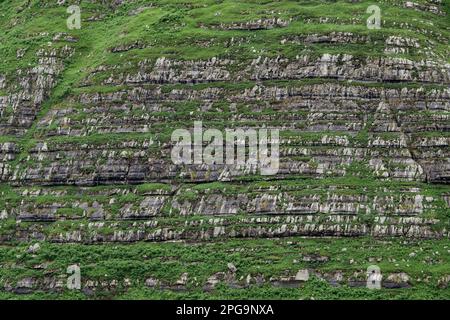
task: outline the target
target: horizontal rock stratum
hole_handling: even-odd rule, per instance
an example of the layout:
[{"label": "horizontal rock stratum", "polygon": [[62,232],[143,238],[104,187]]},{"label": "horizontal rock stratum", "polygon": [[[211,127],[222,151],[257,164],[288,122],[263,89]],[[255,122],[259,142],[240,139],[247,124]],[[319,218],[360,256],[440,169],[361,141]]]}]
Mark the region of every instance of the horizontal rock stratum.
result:
[{"label": "horizontal rock stratum", "polygon": [[[88,244],[111,250],[111,246],[165,246],[173,242],[209,244],[261,241],[282,241],[310,237],[322,246],[329,237],[345,241],[392,241],[413,241],[417,251],[422,241],[435,241],[441,249],[450,246],[450,46],[449,4],[448,0],[386,1],[380,4],[381,26],[374,29],[367,26],[369,1],[197,1],[80,1],[80,29],[69,28],[69,1],[30,1],[2,1],[0,30],[0,243],[12,253],[15,245],[26,247],[40,242],[47,248],[75,245],[89,253]],[[275,175],[263,176],[252,166],[222,163],[175,164],[170,156],[175,144],[170,137],[176,128],[191,130],[199,120],[205,129],[279,129],[279,169]],[[341,270],[323,271],[307,264],[271,278],[269,274],[238,275],[225,269],[220,272],[215,267],[199,286],[209,292],[221,281],[237,288],[247,288],[251,282],[289,288],[297,273],[325,279],[332,284],[343,282],[359,287],[365,280]],[[57,290],[58,277],[16,279],[6,272],[0,286],[15,294]],[[182,270],[173,281],[147,272],[141,283],[154,290],[176,290],[190,282]],[[404,288],[414,286],[414,275],[403,275],[405,269],[393,270],[385,288]],[[95,294],[92,283],[102,283],[92,275],[85,294]],[[0,257],[0,265],[13,269],[9,259]],[[440,287],[446,278],[449,272],[440,274]]]}]

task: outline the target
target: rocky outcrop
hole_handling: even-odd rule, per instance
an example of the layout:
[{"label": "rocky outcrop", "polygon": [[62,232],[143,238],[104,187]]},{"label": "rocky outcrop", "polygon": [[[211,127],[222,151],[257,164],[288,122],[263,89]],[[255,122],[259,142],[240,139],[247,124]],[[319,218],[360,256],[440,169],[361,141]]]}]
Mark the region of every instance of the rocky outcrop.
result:
[{"label": "rocky outcrop", "polygon": [[51,89],[56,85],[56,79],[64,69],[64,65],[63,61],[73,54],[73,48],[67,46],[57,49],[40,49],[36,54],[38,61],[35,67],[27,69],[21,69],[2,82],[10,85],[3,84],[3,88],[12,93],[4,96],[0,96],[0,135],[23,135],[32,124],[44,101],[49,98]]},{"label": "rocky outcrop", "polygon": [[[183,10],[169,10],[162,4],[116,3],[95,3],[84,15],[85,29],[30,34],[31,38],[48,43],[31,46],[15,45],[13,52],[18,61],[32,57],[28,66],[0,73],[0,206],[1,242],[37,240],[83,243],[220,239],[242,237],[333,236],[396,236],[420,238],[448,237],[447,201],[450,166],[449,154],[450,66],[445,55],[446,31],[415,20],[408,24],[388,19],[382,22],[390,32],[361,32],[353,25],[365,23],[360,15],[348,18],[305,14],[282,6],[276,10],[265,6],[251,14],[245,8],[238,14],[220,10],[212,12],[213,18],[192,4],[185,4]],[[254,165],[212,164],[179,165],[171,161],[171,133],[178,128],[191,130],[193,121],[202,121],[205,128],[267,128],[280,130],[280,156],[278,173],[271,177],[260,176]],[[161,11],[158,19],[143,26],[144,33],[124,31],[115,40],[100,42],[104,34],[87,33],[105,20],[112,19],[119,13],[133,24],[152,10]],[[407,10],[412,15],[425,11],[433,13],[442,25],[443,4],[406,2],[388,5]],[[192,28],[191,36],[180,38],[179,34],[188,34],[184,28]],[[44,8],[64,5],[45,3]]]},{"label": "rocky outcrop", "polygon": [[[236,238],[306,236],[345,236],[350,237],[368,235],[379,237],[389,236],[411,238],[440,238],[449,236],[447,228],[441,228],[439,219],[425,218],[426,214],[442,209],[442,199],[424,195],[429,191],[414,188],[402,189],[402,193],[384,188],[363,188],[350,191],[348,186],[323,186],[310,180],[309,184],[294,184],[290,186],[274,185],[268,188],[255,184],[252,188],[244,189],[238,184],[225,183],[200,190],[185,187],[178,189],[168,185],[141,185],[133,188],[121,187],[107,187],[94,190],[87,188],[69,190],[35,189],[22,188],[19,195],[9,196],[2,214],[2,224],[9,227],[4,230],[2,242],[7,242],[13,239],[24,241],[44,240],[61,243],[91,243],[151,241],[194,240],[198,241],[228,238]],[[18,196],[27,197],[30,201],[13,202]]]}]

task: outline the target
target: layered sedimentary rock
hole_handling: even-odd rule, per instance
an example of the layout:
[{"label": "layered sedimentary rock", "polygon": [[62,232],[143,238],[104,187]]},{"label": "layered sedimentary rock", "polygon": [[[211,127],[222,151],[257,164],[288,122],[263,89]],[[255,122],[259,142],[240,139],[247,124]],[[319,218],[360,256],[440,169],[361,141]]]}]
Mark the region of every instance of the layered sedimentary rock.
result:
[{"label": "layered sedimentary rock", "polygon": [[[189,41],[176,33],[188,27],[185,13],[170,13],[144,28],[160,34],[168,33],[167,43],[156,37],[127,38],[122,30],[119,39],[97,44],[83,30],[33,34],[36,38],[50,40],[32,49],[21,47],[16,50],[16,60],[34,57],[29,66],[0,73],[0,180],[3,187],[0,209],[3,225],[2,242],[41,240],[60,242],[115,242],[190,240],[241,237],[326,236],[397,236],[435,238],[448,237],[448,184],[450,177],[449,143],[450,67],[443,48],[447,33],[423,23],[404,26],[410,36],[373,31],[303,31],[297,28],[302,24],[358,25],[363,21],[300,16],[280,7],[278,13],[267,9],[261,18],[243,17],[218,23],[198,16]],[[171,133],[178,128],[192,130],[194,121],[202,121],[205,128],[280,129],[280,160],[277,175],[262,177],[253,166],[222,164],[176,165],[171,158]],[[124,7],[118,2],[104,10],[134,19],[165,6]],[[196,57],[177,56],[161,49],[163,44],[185,50],[192,45],[198,50],[219,47],[225,52]],[[440,4],[426,5],[408,2],[399,7],[438,16],[446,15]],[[89,18],[83,22],[94,29],[109,19],[93,9]],[[355,51],[356,46],[372,47],[374,51],[366,54]],[[261,44],[278,46],[277,52],[266,52]],[[387,19],[386,26],[399,27],[395,20]],[[194,36],[197,32],[209,32],[213,35]]]},{"label": "layered sedimentary rock", "polygon": [[[373,298],[415,297],[448,298],[450,217],[450,84],[448,0],[383,1],[380,29],[367,27],[368,9],[374,2],[347,0],[317,2],[269,1],[113,1],[2,1],[0,8],[0,183],[0,298],[39,294],[62,296],[67,293],[67,266],[81,267],[80,297],[141,297],[180,297],[296,298]],[[191,131],[200,120],[204,130],[251,129],[279,130],[279,168],[275,175],[263,175],[254,164],[176,164],[171,157],[175,143],[170,137],[176,128]],[[362,291],[367,284],[368,266],[382,266],[383,279],[380,291]],[[70,28],[68,5],[80,6],[80,29]]]}]

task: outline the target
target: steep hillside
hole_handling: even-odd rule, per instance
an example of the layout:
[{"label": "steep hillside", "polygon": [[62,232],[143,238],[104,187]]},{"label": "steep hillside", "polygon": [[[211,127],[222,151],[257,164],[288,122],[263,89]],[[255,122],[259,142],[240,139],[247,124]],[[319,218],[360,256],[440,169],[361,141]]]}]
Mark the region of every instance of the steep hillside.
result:
[{"label": "steep hillside", "polygon": [[[450,255],[450,0],[385,0],[377,3],[363,0],[303,1],[162,0],[158,1],[4,1],[0,2],[0,297],[6,298],[225,298],[449,298]],[[262,175],[253,167],[234,164],[175,164],[170,156],[174,146],[171,136],[175,129],[193,130],[196,120],[206,129],[267,128],[280,130],[279,171],[274,175]],[[366,290],[366,270],[369,265],[378,265],[385,278],[382,290]],[[81,267],[82,287],[80,291],[65,288],[67,266],[75,264]],[[77,5],[81,11],[81,29],[68,29],[69,5]],[[378,5],[381,13],[381,27],[368,28],[369,6]]]}]

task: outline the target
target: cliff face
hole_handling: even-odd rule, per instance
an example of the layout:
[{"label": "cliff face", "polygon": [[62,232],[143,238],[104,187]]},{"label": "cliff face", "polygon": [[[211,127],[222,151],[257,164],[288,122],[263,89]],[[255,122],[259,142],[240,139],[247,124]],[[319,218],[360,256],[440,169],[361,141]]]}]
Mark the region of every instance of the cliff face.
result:
[{"label": "cliff face", "polygon": [[[449,1],[386,1],[381,4],[381,29],[366,28],[368,1],[251,2],[194,0],[181,2],[173,1],[2,1],[0,8],[3,15],[0,21],[0,159],[0,242],[5,245],[36,241],[91,244],[96,243],[181,240],[196,241],[303,236],[360,236],[441,239],[448,242],[450,214],[450,124]],[[171,159],[171,133],[176,129],[192,130],[195,121],[202,121],[205,129],[262,128],[280,129],[280,164],[276,176],[261,176],[252,167],[218,164],[176,165]],[[67,29],[68,5],[77,4],[81,11],[81,29]]]}]

